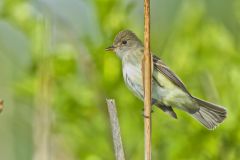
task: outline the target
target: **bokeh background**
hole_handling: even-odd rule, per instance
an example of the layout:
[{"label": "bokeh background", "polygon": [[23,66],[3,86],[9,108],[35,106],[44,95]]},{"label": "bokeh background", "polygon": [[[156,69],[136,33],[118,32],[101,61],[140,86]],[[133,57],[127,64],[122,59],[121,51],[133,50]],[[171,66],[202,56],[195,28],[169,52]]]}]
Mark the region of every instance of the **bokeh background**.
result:
[{"label": "bokeh background", "polygon": [[[105,98],[115,98],[120,121],[123,143],[127,159],[139,160],[144,158],[143,118],[142,113],[143,103],[133,96],[124,84],[121,73],[121,63],[115,54],[105,52],[104,48],[110,45],[114,39],[114,35],[122,29],[131,29],[143,40],[143,1],[133,0],[0,0],[0,97],[5,103],[4,111],[0,115],[0,160],[50,160],[110,160],[115,159]],[[176,121],[155,107],[152,119],[152,153],[153,159],[186,160],[232,160],[240,158],[240,129],[239,125],[240,111],[240,0],[151,0],[151,50],[163,59],[168,66],[180,76],[191,93],[200,98],[225,106],[228,110],[228,116],[225,122],[214,131],[208,131],[190,116],[180,111],[176,111],[179,117]]]}]

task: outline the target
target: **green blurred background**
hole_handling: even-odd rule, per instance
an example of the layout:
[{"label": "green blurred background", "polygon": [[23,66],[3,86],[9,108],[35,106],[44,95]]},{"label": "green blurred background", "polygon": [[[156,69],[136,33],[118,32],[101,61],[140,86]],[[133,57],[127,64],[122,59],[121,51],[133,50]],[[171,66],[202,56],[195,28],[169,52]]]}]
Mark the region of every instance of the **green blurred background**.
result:
[{"label": "green blurred background", "polygon": [[[116,100],[123,141],[127,160],[141,160],[144,156],[143,120],[142,113],[143,103],[133,96],[124,84],[121,73],[121,63],[115,54],[107,53],[103,49],[112,43],[115,34],[121,30],[127,28],[132,30],[143,40],[143,1],[135,0],[22,0],[0,0],[0,98],[5,100],[5,109],[0,115],[0,160],[58,160],[114,160],[114,154],[109,121],[105,99],[112,98]],[[162,58],[182,79],[191,93],[200,98],[225,106],[228,110],[228,116],[225,122],[214,131],[208,131],[194,119],[181,111],[177,111],[178,117],[176,121],[155,107],[152,119],[152,159],[189,160],[231,160],[240,158],[240,128],[238,123],[240,118],[240,17],[240,0],[151,0],[151,50]]]}]

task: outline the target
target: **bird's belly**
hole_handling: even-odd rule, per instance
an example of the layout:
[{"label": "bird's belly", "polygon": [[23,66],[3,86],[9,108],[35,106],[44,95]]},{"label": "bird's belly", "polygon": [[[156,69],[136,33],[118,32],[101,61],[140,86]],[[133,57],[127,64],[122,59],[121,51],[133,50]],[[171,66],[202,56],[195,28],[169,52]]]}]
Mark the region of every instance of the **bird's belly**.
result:
[{"label": "bird's belly", "polygon": [[153,84],[153,88],[152,95],[153,98],[158,100],[160,102],[168,106],[176,107],[179,108],[184,109],[181,107],[185,107],[187,105],[192,103],[192,102],[187,94],[180,89],[176,87],[177,88],[166,88],[156,85]]}]

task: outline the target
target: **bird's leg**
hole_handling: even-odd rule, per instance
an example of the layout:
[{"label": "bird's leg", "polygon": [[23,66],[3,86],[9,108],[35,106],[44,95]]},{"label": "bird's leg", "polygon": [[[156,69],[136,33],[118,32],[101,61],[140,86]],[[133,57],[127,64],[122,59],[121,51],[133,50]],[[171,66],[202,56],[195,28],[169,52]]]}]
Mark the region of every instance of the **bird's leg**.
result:
[{"label": "bird's leg", "polygon": [[[152,102],[150,103],[152,103],[151,108],[151,113],[154,113],[153,106],[156,102],[157,104],[157,100],[152,98]],[[148,118],[150,118],[148,116],[144,115],[144,109],[143,107],[142,112],[143,117]]]},{"label": "bird's leg", "polygon": [[[142,110],[142,116],[146,118],[149,118],[149,116],[146,116],[144,113],[144,107]],[[154,113],[154,109],[153,111],[152,106],[151,107],[151,113]]]}]

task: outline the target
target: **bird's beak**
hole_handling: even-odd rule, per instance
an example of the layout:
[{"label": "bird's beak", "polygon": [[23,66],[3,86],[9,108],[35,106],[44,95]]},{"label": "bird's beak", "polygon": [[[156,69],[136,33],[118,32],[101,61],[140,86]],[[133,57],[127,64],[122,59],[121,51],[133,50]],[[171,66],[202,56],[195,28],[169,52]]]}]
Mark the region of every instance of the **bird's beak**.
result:
[{"label": "bird's beak", "polygon": [[110,46],[106,48],[105,47],[105,51],[114,51],[115,47],[113,45],[111,46]]}]

